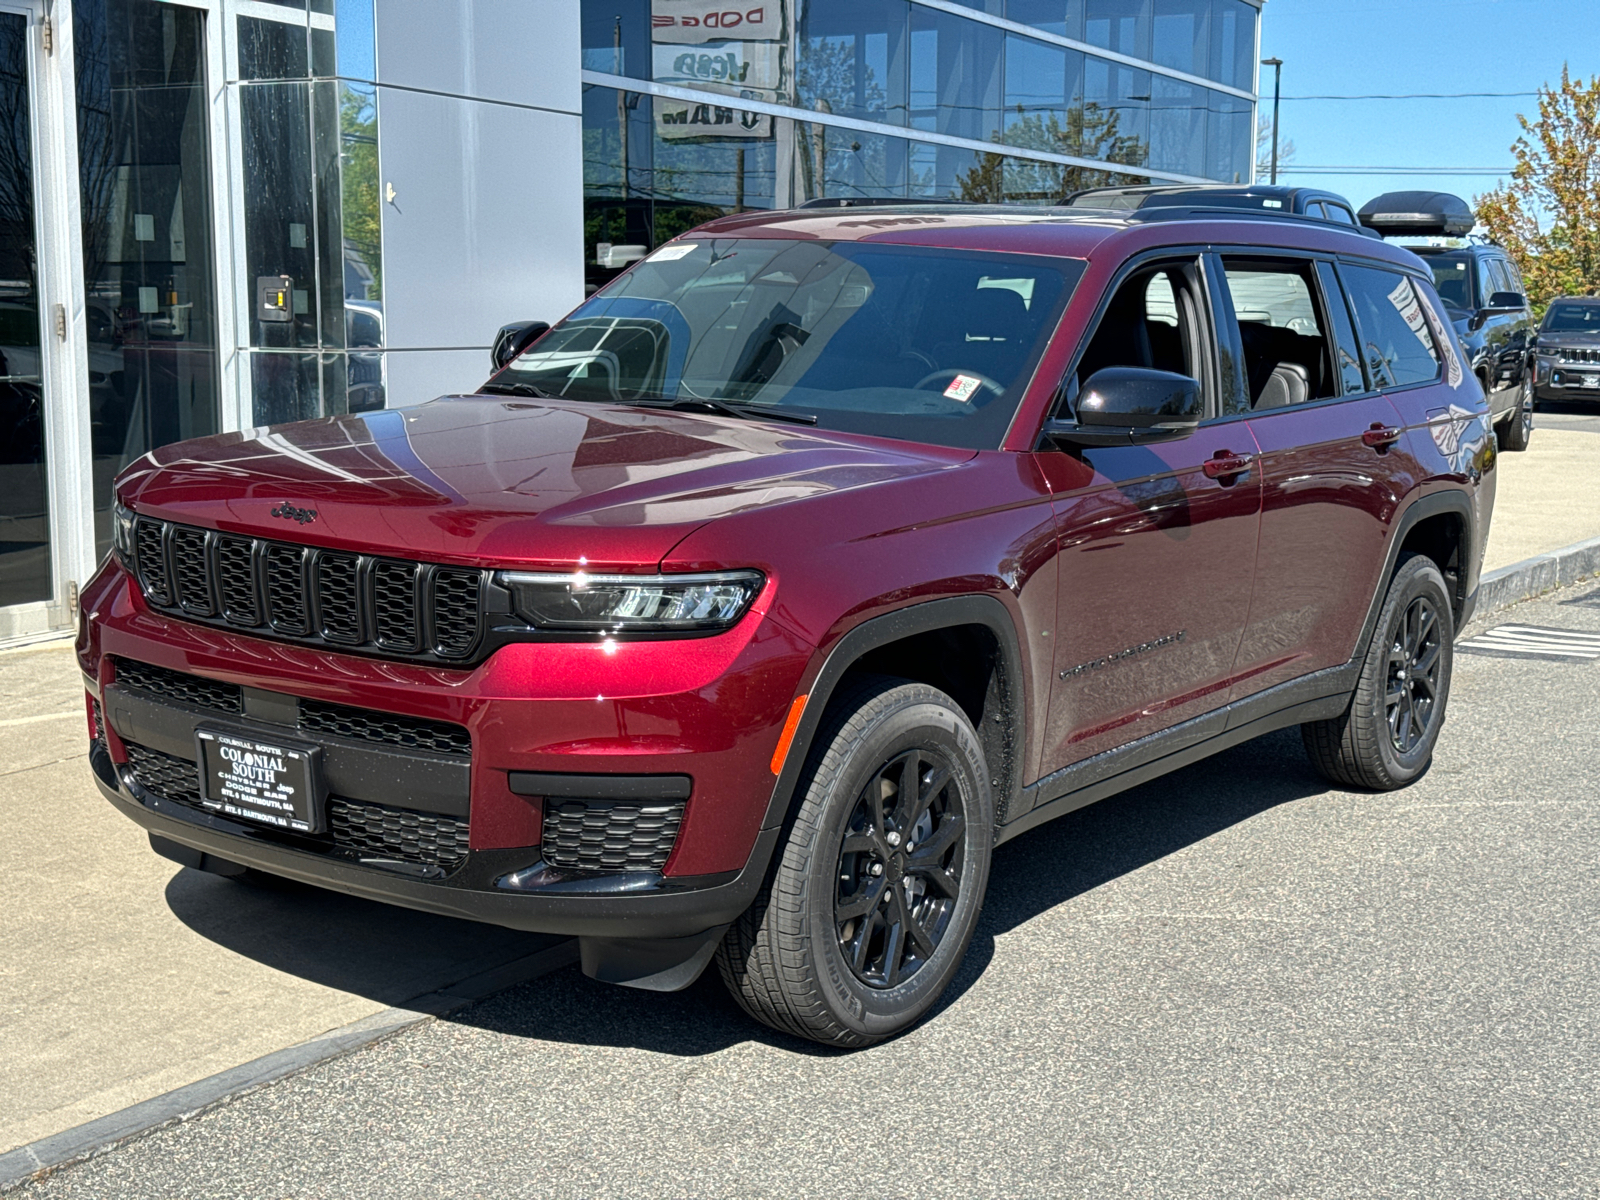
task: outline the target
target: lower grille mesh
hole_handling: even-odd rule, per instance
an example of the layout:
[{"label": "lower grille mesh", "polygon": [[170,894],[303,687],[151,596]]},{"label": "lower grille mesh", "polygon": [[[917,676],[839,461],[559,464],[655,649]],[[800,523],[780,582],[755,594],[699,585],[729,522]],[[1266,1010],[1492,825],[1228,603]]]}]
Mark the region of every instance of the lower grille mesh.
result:
[{"label": "lower grille mesh", "polygon": [[[398,809],[332,797],[328,798],[329,833],[320,839],[297,839],[300,846],[309,841],[323,841],[326,847],[370,857],[382,857],[452,868],[464,860],[468,852],[468,823],[443,815]],[[125,743],[129,772],[140,787],[159,798],[206,812],[201,800],[198,764],[134,743]]]},{"label": "lower grille mesh", "polygon": [[593,804],[578,800],[549,798],[546,802],[542,839],[542,855],[547,864],[567,869],[601,871],[661,870],[671,853],[683,817],[684,802],[657,805],[625,804]]},{"label": "lower grille mesh", "polygon": [[234,714],[242,713],[242,693],[240,687],[190,674],[118,657],[114,659],[115,683],[119,686],[212,711]]}]

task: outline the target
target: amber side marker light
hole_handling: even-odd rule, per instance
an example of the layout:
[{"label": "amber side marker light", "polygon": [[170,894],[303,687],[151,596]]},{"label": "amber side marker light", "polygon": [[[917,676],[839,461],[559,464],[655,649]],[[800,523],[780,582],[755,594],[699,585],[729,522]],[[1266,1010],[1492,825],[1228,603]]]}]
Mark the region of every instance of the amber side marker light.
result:
[{"label": "amber side marker light", "polygon": [[781,733],[770,764],[772,773],[776,776],[780,775],[807,702],[809,694],[802,694],[793,701]]}]

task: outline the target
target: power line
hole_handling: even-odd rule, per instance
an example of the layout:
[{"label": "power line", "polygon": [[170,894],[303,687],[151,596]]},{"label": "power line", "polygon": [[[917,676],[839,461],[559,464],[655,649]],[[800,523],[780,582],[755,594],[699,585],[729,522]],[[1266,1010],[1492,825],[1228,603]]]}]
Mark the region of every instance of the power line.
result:
[{"label": "power line", "polygon": [[1285,101],[1365,100],[1455,99],[1460,98],[1527,98],[1539,96],[1541,92],[1514,92],[1411,93],[1399,94],[1318,94],[1280,97]]}]

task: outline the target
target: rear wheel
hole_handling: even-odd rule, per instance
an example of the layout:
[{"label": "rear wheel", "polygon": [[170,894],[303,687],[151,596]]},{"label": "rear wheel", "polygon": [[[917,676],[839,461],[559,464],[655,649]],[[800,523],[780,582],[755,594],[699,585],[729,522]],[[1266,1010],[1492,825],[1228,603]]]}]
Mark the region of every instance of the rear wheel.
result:
[{"label": "rear wheel", "polygon": [[1310,760],[1327,779],[1344,786],[1390,791],[1413,782],[1427,768],[1444,719],[1453,664],[1454,623],[1449,594],[1437,565],[1425,556],[1405,557],[1392,580],[1349,707],[1341,717],[1302,725],[1303,738]]},{"label": "rear wheel", "polygon": [[1534,419],[1534,397],[1531,373],[1525,369],[1516,408],[1503,424],[1497,428],[1497,432],[1500,448],[1507,451],[1525,451],[1530,443]]},{"label": "rear wheel", "polygon": [[874,676],[837,699],[820,731],[800,784],[801,803],[770,879],[752,907],[730,928],[717,953],[718,966],[731,993],[747,1012],[773,1028],[834,1046],[862,1047],[905,1030],[926,1014],[949,984],[971,940],[986,889],[992,840],[993,804],[983,752],[969,719],[948,695],[927,685]]}]

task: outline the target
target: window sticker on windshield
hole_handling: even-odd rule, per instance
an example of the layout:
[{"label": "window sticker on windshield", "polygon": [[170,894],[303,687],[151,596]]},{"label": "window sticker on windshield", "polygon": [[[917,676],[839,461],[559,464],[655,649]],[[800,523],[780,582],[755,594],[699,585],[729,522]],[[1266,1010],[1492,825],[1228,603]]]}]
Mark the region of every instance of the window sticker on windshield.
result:
[{"label": "window sticker on windshield", "polygon": [[650,262],[662,262],[680,259],[694,252],[697,247],[697,243],[693,242],[670,244],[659,249],[649,256]]},{"label": "window sticker on windshield", "polygon": [[945,397],[964,403],[969,401],[981,384],[980,379],[963,374],[957,374],[943,393]]}]

